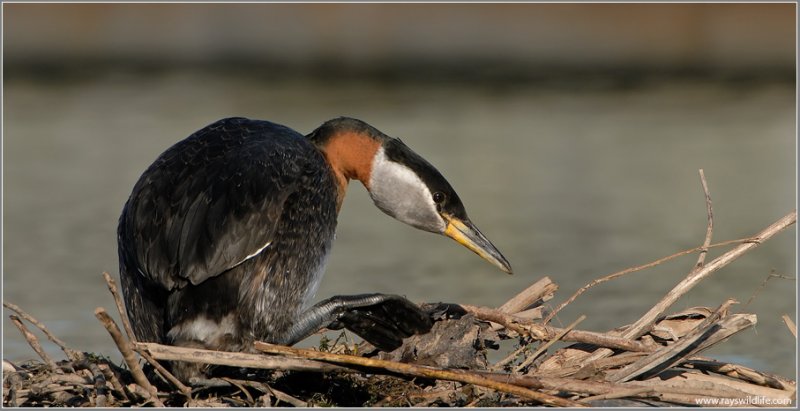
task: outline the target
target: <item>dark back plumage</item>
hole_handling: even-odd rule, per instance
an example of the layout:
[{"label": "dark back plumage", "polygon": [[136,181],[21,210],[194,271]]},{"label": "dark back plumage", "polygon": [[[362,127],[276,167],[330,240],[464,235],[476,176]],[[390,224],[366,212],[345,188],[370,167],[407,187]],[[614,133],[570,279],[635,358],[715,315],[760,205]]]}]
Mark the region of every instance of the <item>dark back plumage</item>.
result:
[{"label": "dark back plumage", "polygon": [[[319,281],[320,267],[330,248],[336,223],[335,192],[331,171],[323,156],[308,139],[291,129],[271,122],[229,118],[211,124],[166,150],[141,176],[123,210],[118,226],[120,273],[128,310],[138,338],[147,341],[169,342],[181,335],[181,323],[197,317],[219,322],[228,314],[237,312],[234,329],[258,335],[243,336],[231,331],[225,338],[268,338],[291,325],[291,319],[310,296],[305,291]],[[263,295],[269,287],[283,287],[289,284],[286,295],[268,302]],[[253,304],[245,310],[235,310],[240,304]],[[298,247],[308,251],[299,256],[294,250]],[[306,232],[309,227],[318,227],[314,232]],[[262,272],[267,267],[274,272]]]}]

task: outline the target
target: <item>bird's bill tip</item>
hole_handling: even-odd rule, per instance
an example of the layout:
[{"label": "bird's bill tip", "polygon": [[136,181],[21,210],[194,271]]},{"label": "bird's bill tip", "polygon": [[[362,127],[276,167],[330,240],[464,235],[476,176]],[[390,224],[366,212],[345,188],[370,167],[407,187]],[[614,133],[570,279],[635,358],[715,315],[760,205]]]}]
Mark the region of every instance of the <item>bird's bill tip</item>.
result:
[{"label": "bird's bill tip", "polygon": [[446,228],[444,234],[466,247],[497,267],[508,274],[513,274],[510,264],[507,260],[493,244],[468,220],[463,220],[453,217],[447,218],[448,223]]}]

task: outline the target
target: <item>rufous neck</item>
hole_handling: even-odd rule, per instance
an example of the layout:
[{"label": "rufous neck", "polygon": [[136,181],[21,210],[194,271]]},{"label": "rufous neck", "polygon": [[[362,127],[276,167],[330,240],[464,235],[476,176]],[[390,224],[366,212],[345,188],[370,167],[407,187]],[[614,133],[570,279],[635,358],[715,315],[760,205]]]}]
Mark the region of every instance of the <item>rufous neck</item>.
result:
[{"label": "rufous neck", "polygon": [[381,145],[379,141],[368,134],[357,131],[348,130],[335,133],[328,138],[319,148],[325,156],[333,171],[337,181],[338,195],[337,205],[340,207],[344,197],[349,180],[354,179],[360,181],[369,190],[370,179],[373,160]]}]

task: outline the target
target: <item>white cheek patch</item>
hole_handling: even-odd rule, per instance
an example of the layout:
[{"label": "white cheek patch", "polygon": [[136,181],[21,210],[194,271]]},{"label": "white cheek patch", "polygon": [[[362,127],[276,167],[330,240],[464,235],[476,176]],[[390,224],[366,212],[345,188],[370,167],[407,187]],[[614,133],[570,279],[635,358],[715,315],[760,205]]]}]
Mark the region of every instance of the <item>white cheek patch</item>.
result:
[{"label": "white cheek patch", "polygon": [[429,189],[419,177],[409,168],[401,164],[388,160],[385,155],[383,148],[380,148],[373,159],[372,172],[370,179],[370,194],[377,207],[389,215],[404,223],[426,231],[440,233],[444,231],[446,225],[437,211]]}]

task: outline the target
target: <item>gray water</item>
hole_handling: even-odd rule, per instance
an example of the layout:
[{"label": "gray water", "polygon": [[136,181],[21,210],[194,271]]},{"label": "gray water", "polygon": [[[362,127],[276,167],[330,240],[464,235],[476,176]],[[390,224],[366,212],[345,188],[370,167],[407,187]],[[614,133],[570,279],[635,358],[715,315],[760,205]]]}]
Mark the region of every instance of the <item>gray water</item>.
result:
[{"label": "gray water", "polygon": [[[435,165],[457,189],[472,219],[513,264],[515,275],[506,276],[451,240],[412,229],[394,221],[375,208],[361,185],[352,183],[340,217],[334,252],[316,299],[336,294],[387,292],[403,294],[415,301],[450,301],[495,307],[545,275],[561,286],[553,302],[558,303],[592,279],[702,244],[706,228],[706,212],[697,169],[704,168],[714,203],[715,241],[749,237],[795,208],[795,127],[794,84],[768,81],[746,85],[701,79],[655,80],[628,88],[598,87],[590,81],[570,85],[364,81],[335,82],[309,79],[232,76],[183,71],[145,74],[117,72],[88,79],[46,79],[34,76],[6,76],[4,103],[4,235],[3,298],[26,309],[74,348],[108,354],[117,353],[112,342],[92,313],[98,305],[116,311],[100,274],[104,271],[117,275],[115,228],[119,212],[139,174],[168,146],[214,120],[234,115],[278,121],[305,134],[329,118],[344,115],[360,118],[405,142]],[[776,277],[760,287],[770,273],[795,278],[795,227],[791,228],[706,280],[673,307],[673,311],[699,305],[715,307],[730,296],[742,302],[733,310],[758,314],[758,324],[706,354],[795,377],[796,343],[780,319],[787,312],[796,322],[796,282]],[[688,273],[697,257],[689,256],[598,286],[573,302],[553,322],[567,325],[583,313],[589,316],[579,328],[602,331],[634,321]],[[19,361],[36,356],[5,317],[3,324],[3,358]],[[48,351],[62,359],[56,348],[45,342]]]}]

